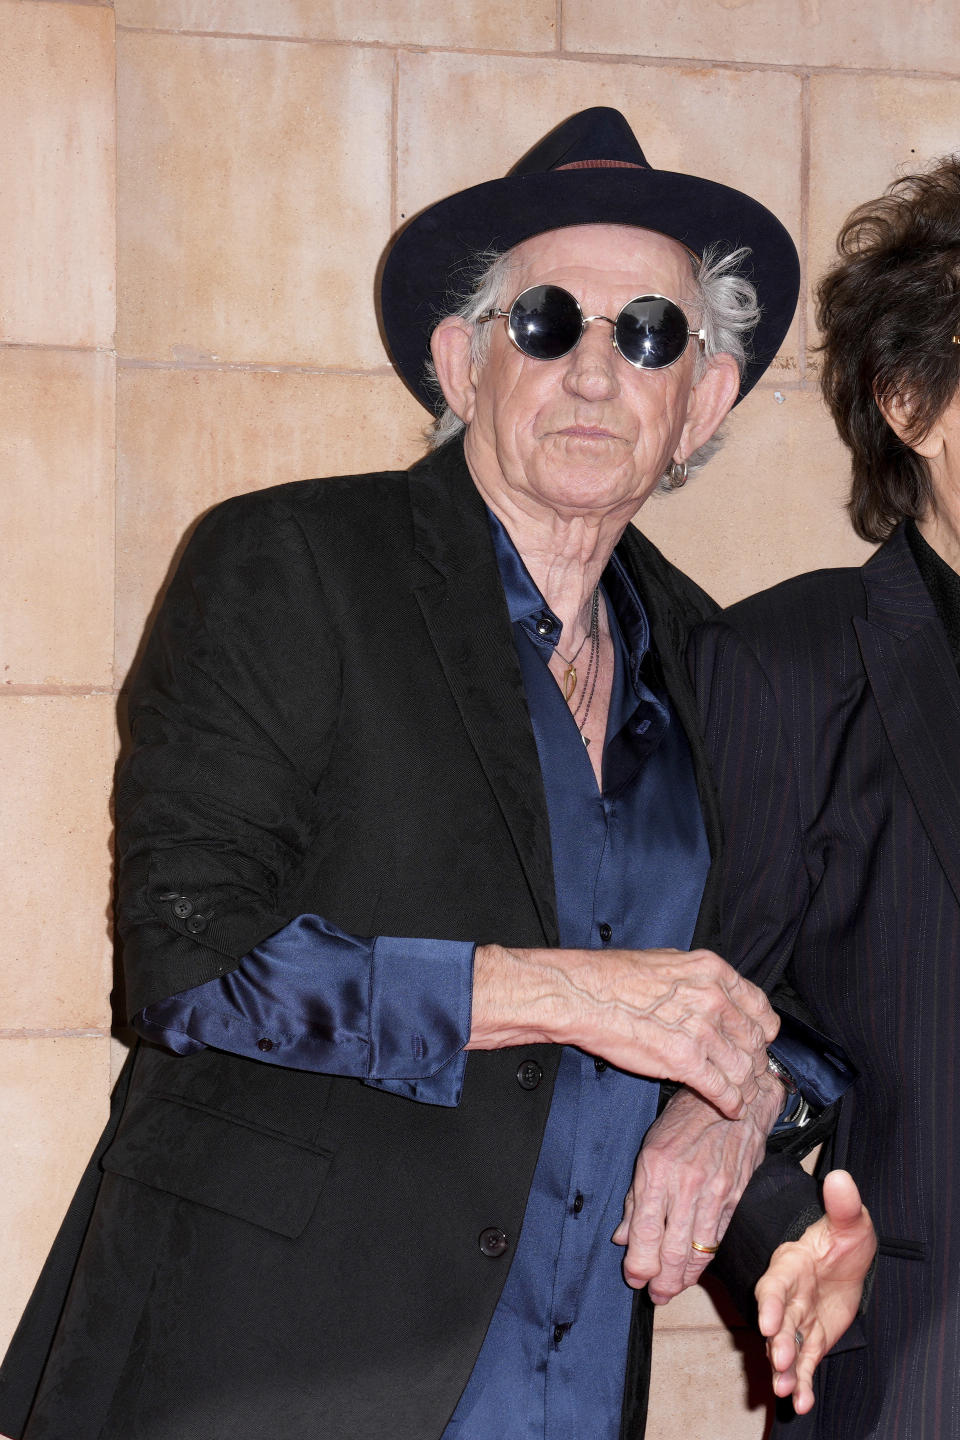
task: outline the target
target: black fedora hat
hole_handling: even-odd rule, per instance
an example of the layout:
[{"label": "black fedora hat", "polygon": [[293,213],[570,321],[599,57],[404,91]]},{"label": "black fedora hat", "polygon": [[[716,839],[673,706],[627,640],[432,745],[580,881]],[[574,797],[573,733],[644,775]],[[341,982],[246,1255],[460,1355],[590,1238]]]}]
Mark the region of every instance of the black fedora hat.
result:
[{"label": "black fedora hat", "polygon": [[387,343],[404,381],[430,411],[437,403],[425,377],[430,335],[463,280],[463,264],[478,251],[504,251],[539,233],[568,226],[598,223],[633,225],[666,234],[700,256],[709,245],[719,245],[724,253],[747,245],[751,253],[744,272],[757,289],[762,311],[738,397],[742,399],[767,368],[781,344],[794,314],[799,287],[799,261],[794,243],[780,221],[758,201],[730,187],[692,175],[651,168],[623,114],[608,107],[593,107],[566,119],[532,149],[503,177],[470,187],[426,208],[401,231],[385,259],[381,283],[381,315]]}]

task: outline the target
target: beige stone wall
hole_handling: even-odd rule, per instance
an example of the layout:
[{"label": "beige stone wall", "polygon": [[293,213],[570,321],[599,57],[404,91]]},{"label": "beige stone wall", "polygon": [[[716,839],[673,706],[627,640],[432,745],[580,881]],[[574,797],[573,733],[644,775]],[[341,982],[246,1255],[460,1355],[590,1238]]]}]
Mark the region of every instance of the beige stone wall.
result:
[{"label": "beige stone wall", "polygon": [[[117,697],[172,558],[197,514],[227,494],[306,475],[404,464],[419,454],[422,414],[393,375],[378,338],[371,305],[376,264],[392,228],[433,197],[503,170],[553,123],[588,103],[614,104],[629,116],[653,165],[693,170],[749,189],[780,215],[799,241],[806,284],[824,266],[842,215],[894,175],[960,143],[960,10],[948,0],[450,0],[76,0],[0,0],[0,594],[3,898],[8,948],[0,975],[0,1113],[3,1119],[1,1342],[12,1329],[104,1113],[121,1046],[110,1038],[110,789]],[[678,497],[651,500],[640,521],[660,545],[725,601],[808,567],[861,560],[842,509],[846,462],[820,406],[808,358],[812,320],[804,304],[777,365],[729,426],[729,444],[707,473]],[[655,1360],[652,1440],[758,1440],[766,1426],[763,1374],[747,1383],[742,1364],[743,1331],[731,1337],[701,1291],[663,1312]]]}]

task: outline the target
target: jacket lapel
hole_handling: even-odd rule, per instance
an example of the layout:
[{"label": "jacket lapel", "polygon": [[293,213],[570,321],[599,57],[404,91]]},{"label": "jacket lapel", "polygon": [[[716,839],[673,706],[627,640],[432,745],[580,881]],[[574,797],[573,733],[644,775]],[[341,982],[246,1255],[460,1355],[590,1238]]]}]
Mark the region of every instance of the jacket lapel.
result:
[{"label": "jacket lapel", "polygon": [[415,593],[430,637],[468,735],[489,782],[512,837],[541,922],[546,943],[556,945],[559,939],[548,817],[537,751],[485,507],[472,481],[459,443],[451,443],[409,472],[416,550],[425,563]]},{"label": "jacket lapel", "polygon": [[890,745],[921,820],[957,899],[960,903],[960,680],[943,628],[917,568],[902,526],[864,567],[863,577],[867,600],[867,616],[853,619],[864,666]]}]

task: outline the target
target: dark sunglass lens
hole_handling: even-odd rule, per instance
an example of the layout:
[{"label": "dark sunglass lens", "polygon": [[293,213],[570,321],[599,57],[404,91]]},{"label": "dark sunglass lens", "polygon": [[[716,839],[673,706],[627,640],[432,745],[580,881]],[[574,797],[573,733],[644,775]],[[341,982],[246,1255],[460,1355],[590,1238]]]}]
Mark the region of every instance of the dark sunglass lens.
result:
[{"label": "dark sunglass lens", "polygon": [[662,368],[675,362],[683,353],[688,341],[688,319],[676,303],[663,297],[647,296],[634,299],[621,311],[616,323],[616,339],[619,352],[631,363],[642,368]]},{"label": "dark sunglass lens", "polygon": [[553,360],[566,354],[576,346],[582,332],[581,315],[577,301],[570,293],[560,287],[549,285],[538,285],[525,290],[514,302],[509,313],[510,334],[517,345],[527,356],[541,360]]}]

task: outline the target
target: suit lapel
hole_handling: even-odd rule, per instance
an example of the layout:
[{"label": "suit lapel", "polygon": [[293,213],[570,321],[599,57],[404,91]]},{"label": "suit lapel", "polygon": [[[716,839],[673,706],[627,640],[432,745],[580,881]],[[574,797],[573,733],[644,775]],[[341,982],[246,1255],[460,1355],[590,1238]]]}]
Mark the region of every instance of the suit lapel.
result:
[{"label": "suit lapel", "polygon": [[558,944],[558,926],[548,819],[537,751],[485,508],[468,472],[460,444],[449,444],[409,473],[416,548],[425,564],[415,592],[426,626],[466,730],[512,836],[548,944]]},{"label": "suit lapel", "polygon": [[867,616],[853,619],[864,665],[890,745],[922,822],[955,894],[960,903],[960,681],[947,639],[901,528],[864,567],[863,576],[867,599]]}]

